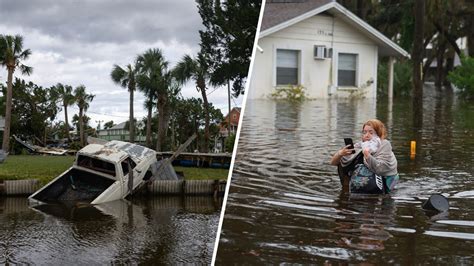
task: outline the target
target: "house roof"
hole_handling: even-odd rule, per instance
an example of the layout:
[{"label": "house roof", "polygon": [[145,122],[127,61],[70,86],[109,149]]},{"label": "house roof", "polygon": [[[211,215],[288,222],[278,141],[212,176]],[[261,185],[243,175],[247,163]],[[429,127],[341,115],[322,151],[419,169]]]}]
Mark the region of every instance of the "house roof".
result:
[{"label": "house roof", "polygon": [[[231,110],[232,113],[234,110],[239,113],[241,113],[241,108],[239,107],[233,107]],[[225,114],[224,120],[229,116],[229,112],[226,116]]]},{"label": "house roof", "polygon": [[376,43],[379,49],[379,54],[383,56],[402,56],[409,57],[409,53],[367,23],[333,0],[310,0],[288,1],[284,3],[278,2],[272,2],[267,0],[265,4],[264,11],[259,38],[262,38],[311,17],[319,14],[325,12],[340,19],[353,26]]},{"label": "house roof", "polygon": [[121,129],[125,129],[126,123],[127,122],[124,122],[120,123],[106,130],[112,130]]}]

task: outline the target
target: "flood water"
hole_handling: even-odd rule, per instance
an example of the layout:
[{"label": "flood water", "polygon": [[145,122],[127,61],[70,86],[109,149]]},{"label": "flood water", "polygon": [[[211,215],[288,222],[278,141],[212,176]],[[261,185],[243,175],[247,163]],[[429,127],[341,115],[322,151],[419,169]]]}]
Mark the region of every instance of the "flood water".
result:
[{"label": "flood water", "polygon": [[69,206],[65,204],[41,205],[33,208],[28,206],[27,198],[0,198],[0,264],[68,265],[129,264],[210,264],[212,257],[222,200],[211,197],[193,197],[153,197],[145,199],[121,200],[98,205],[73,205]]},{"label": "flood water", "polygon": [[[363,262],[367,265],[400,264],[404,265],[421,264],[447,264],[454,265],[474,263],[474,105],[460,101],[452,93],[438,92],[428,85],[425,89],[424,105],[421,116],[422,127],[415,125],[416,117],[411,109],[411,98],[396,98],[391,107],[383,101],[376,104],[372,99],[349,100],[339,99],[307,101],[299,106],[267,100],[251,100],[247,102],[216,260],[216,264],[239,263],[259,264],[294,263],[358,264]],[[338,175],[335,167],[329,165],[330,158],[344,143],[344,136],[359,140],[363,122],[375,116],[385,122],[398,164],[400,183],[390,196],[359,196],[342,193]],[[449,199],[450,208],[446,213],[435,214],[424,211],[421,206],[428,196],[440,192]],[[414,159],[410,159],[410,140],[417,140],[417,153]]]}]

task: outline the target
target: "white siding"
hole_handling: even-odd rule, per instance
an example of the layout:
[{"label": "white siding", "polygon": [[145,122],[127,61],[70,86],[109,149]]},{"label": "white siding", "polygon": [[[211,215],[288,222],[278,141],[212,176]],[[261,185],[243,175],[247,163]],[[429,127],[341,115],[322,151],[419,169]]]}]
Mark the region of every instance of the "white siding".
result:
[{"label": "white siding", "polygon": [[[367,97],[375,97],[377,48],[376,44],[364,35],[357,31],[350,25],[336,18],[333,26],[333,18],[326,15],[317,15],[274,33],[260,39],[258,45],[264,50],[255,54],[253,70],[248,95],[250,99],[266,98],[273,92],[276,84],[276,49],[300,50],[300,82],[306,89],[309,98],[325,98],[330,97],[329,92],[330,86],[337,83],[337,53],[352,53],[358,55],[357,83],[359,87],[345,87],[334,90],[336,96],[347,97],[355,94]],[[314,45],[322,45],[333,48],[333,59],[315,60],[313,56]],[[369,85],[368,80],[375,81]],[[334,34],[331,33],[334,25]]]}]

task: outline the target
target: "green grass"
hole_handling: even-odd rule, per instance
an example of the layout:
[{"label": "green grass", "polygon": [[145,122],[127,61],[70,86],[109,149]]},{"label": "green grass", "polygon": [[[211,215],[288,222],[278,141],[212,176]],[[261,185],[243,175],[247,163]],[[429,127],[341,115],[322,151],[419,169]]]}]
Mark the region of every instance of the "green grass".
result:
[{"label": "green grass", "polygon": [[[0,165],[0,179],[8,180],[31,179],[40,179],[41,184],[45,184],[72,166],[75,156],[53,156],[31,155],[10,155],[4,163]],[[228,174],[228,169],[195,168],[191,167],[175,167],[175,170],[183,172],[186,180],[226,179]]]},{"label": "green grass", "polygon": [[225,179],[226,181],[228,174],[229,169],[221,169],[207,168],[185,167],[176,166],[174,167],[175,171],[180,171],[184,173],[184,176],[186,180],[205,180],[214,179],[212,180],[221,179]]}]

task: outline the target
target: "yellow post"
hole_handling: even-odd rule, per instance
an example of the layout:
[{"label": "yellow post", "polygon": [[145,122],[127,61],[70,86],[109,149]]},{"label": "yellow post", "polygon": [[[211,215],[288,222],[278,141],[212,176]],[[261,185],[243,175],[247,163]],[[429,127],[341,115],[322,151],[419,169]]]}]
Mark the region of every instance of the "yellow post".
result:
[{"label": "yellow post", "polygon": [[411,146],[410,153],[411,157],[414,157],[416,153],[416,141],[412,140],[414,141],[411,141]]}]

